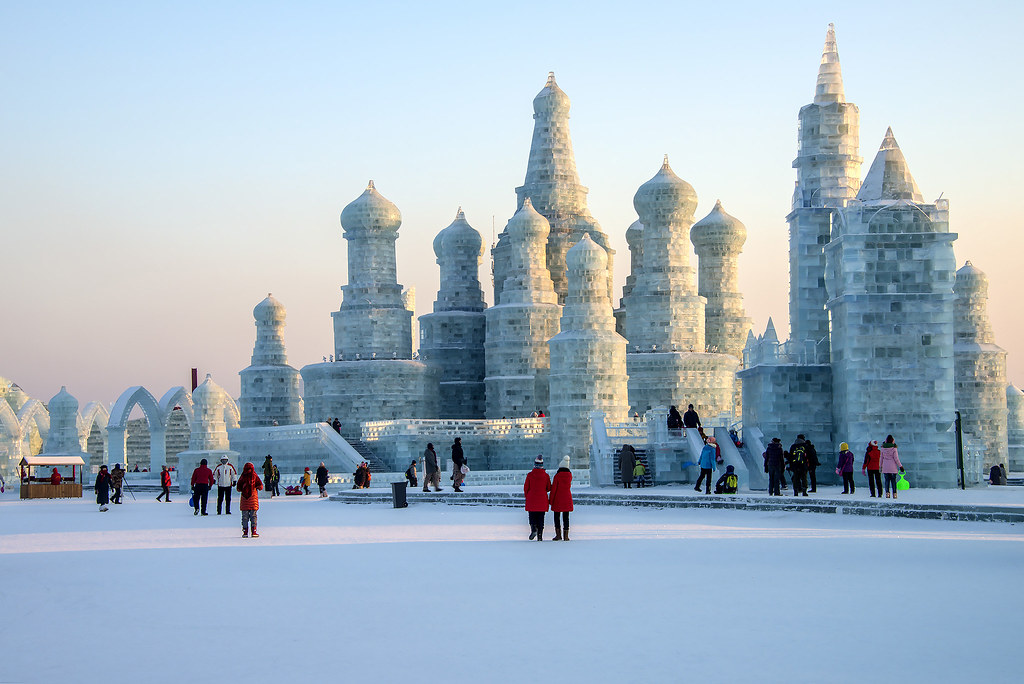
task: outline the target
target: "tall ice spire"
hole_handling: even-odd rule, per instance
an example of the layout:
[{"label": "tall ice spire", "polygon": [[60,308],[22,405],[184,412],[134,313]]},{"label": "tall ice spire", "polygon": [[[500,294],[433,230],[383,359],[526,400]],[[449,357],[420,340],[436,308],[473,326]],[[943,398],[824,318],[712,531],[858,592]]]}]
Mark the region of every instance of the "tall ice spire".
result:
[{"label": "tall ice spire", "polygon": [[[554,73],[550,72],[544,86],[533,100],[535,124],[524,185],[517,188],[517,211],[521,210],[526,199],[530,199],[536,211],[547,219],[551,227],[546,247],[547,265],[560,303],[564,301],[567,290],[565,255],[569,248],[587,234],[612,257],[615,251],[610,248],[607,237],[587,208],[586,198],[588,190],[581,184],[577,171],[569,128],[570,99],[556,82]],[[507,233],[503,230],[493,251],[495,302],[499,301],[511,258]],[[611,268],[609,268],[608,290],[611,297]]]},{"label": "tall ice spire", "polygon": [[814,100],[815,104],[832,103],[841,103],[845,102],[841,69],[834,27],[830,22],[827,33],[818,73]]},{"label": "tall ice spire", "polygon": [[790,313],[791,339],[816,350],[819,360],[827,357],[829,329],[826,301],[824,246],[830,242],[833,212],[854,199],[860,186],[859,127],[859,111],[856,105],[845,101],[834,28],[830,24],[819,68],[813,102],[801,108],[799,113],[798,154],[792,165],[798,172],[791,213],[787,216],[790,232]]}]

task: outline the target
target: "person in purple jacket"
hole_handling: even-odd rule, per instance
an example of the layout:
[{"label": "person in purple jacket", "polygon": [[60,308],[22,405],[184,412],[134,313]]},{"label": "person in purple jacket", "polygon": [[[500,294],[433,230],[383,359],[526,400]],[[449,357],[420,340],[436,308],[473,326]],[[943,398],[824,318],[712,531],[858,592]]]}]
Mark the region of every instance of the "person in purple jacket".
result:
[{"label": "person in purple jacket", "polygon": [[842,494],[852,494],[856,491],[853,477],[854,467],[854,455],[849,449],[848,443],[843,442],[840,446],[840,453],[836,471],[841,474],[844,488]]},{"label": "person in purple jacket", "polygon": [[888,435],[880,450],[880,468],[884,478],[886,498],[890,498],[890,484],[892,498],[897,498],[897,473],[903,471],[903,467],[899,459],[897,447],[892,435]]}]

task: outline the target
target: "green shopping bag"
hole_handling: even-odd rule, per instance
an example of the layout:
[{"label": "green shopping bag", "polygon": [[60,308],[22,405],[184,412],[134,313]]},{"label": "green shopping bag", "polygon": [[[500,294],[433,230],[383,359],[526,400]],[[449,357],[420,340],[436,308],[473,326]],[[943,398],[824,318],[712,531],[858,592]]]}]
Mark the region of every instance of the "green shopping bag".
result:
[{"label": "green shopping bag", "polygon": [[897,490],[902,491],[910,489],[910,483],[906,480],[904,472],[900,472],[898,480],[896,484]]}]

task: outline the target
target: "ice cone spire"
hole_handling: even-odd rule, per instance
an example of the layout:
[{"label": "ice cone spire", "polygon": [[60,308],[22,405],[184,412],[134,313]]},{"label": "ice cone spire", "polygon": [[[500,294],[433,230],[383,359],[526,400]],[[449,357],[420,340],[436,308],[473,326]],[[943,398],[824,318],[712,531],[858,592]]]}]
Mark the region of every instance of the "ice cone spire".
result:
[{"label": "ice cone spire", "polygon": [[920,203],[924,199],[910,172],[905,158],[889,126],[874,160],[858,192],[857,199],[863,202],[907,200]]},{"label": "ice cone spire", "polygon": [[827,33],[818,74],[814,100],[814,104],[845,103],[845,98],[840,63],[835,34],[834,25],[830,23]]}]

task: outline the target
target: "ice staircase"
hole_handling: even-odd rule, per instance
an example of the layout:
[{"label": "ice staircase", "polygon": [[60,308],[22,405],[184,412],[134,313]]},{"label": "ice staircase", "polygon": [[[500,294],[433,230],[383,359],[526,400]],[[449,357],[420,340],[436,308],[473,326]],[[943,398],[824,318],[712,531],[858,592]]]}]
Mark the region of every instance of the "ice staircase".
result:
[{"label": "ice staircase", "polygon": [[[655,474],[653,471],[653,464],[647,457],[646,449],[642,448],[634,448],[635,456],[645,466],[646,481],[649,485],[655,481]],[[621,486],[622,482],[619,459],[623,450],[620,448],[614,452],[613,463],[614,484]]]},{"label": "ice staircase", "polygon": [[763,482],[763,473],[759,468],[752,471],[742,453],[735,445],[726,427],[716,427],[713,434],[720,449],[723,462],[719,467],[718,477],[724,472],[726,466],[732,465],[737,476],[740,490],[746,489],[750,490],[765,489]]},{"label": "ice staircase", "polygon": [[360,460],[368,462],[370,473],[378,473],[387,472],[391,469],[382,461],[377,457],[369,446],[361,440],[357,438],[344,437],[343,440],[355,450],[359,455]]}]

